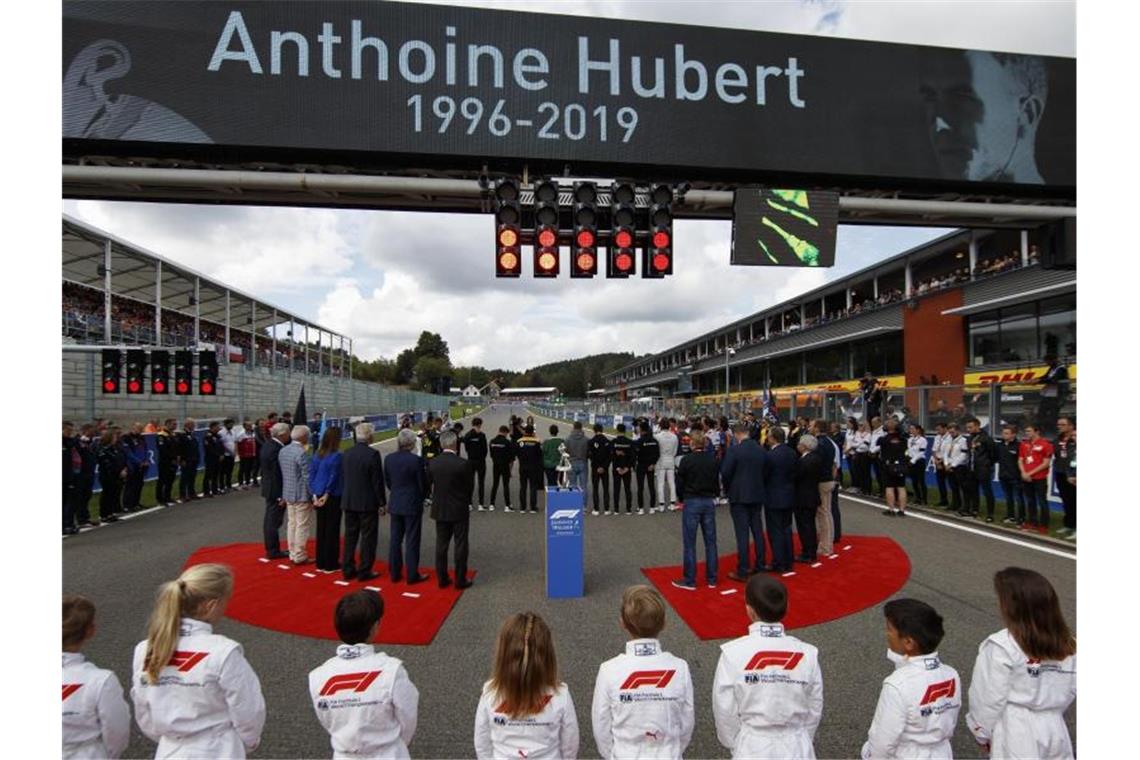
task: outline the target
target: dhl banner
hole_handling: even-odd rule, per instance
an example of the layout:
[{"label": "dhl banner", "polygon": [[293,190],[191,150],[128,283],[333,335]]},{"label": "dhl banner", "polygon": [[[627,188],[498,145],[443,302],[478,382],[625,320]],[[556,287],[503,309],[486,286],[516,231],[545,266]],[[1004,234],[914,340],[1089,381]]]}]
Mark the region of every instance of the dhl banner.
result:
[{"label": "dhl banner", "polygon": [[[974,390],[982,386],[1001,384],[1011,390],[1033,388],[1048,371],[1048,367],[1044,365],[1034,367],[1013,369],[979,371],[977,372],[967,372],[964,377],[964,382],[968,390]],[[1077,375],[1077,369],[1076,364],[1066,366],[1070,382],[1075,382]]]},{"label": "dhl banner", "polygon": [[[770,390],[777,403],[793,394],[808,396],[825,392],[858,392],[860,379],[838,381],[774,388]],[[763,400],[764,389],[756,389],[730,393],[728,397],[729,402],[752,401],[757,405]],[[887,389],[905,388],[905,375],[892,375],[879,378],[880,387]],[[712,404],[725,402],[724,394],[712,394],[695,397],[696,403]]]}]

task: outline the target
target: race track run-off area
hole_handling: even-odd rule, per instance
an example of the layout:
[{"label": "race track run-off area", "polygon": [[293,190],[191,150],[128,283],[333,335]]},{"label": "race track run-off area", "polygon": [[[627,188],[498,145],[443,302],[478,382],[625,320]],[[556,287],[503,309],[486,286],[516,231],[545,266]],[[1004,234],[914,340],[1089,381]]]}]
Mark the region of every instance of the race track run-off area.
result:
[{"label": "race track run-off area", "polygon": [[[561,673],[574,699],[581,732],[581,756],[598,756],[590,728],[590,701],[599,664],[623,650],[625,637],[617,622],[623,588],[648,580],[662,590],[671,605],[662,644],[690,664],[696,692],[697,723],[687,757],[728,757],[717,741],[709,702],[721,638],[745,632],[743,587],[725,577],[735,567],[735,545],[727,507],[717,508],[717,534],[721,568],[719,588],[686,592],[669,587],[681,561],[681,514],[585,516],[585,597],[550,601],[544,595],[543,516],[503,512],[501,494],[496,511],[472,514],[470,566],[475,573],[471,589],[439,591],[433,580],[413,586],[392,583],[386,573],[366,584],[380,589],[387,607],[378,647],[403,660],[420,693],[419,726],[410,748],[413,757],[472,757],[475,708],[492,663],[494,639],[505,615],[531,609],[546,618],[554,633]],[[84,653],[129,685],[131,649],[145,634],[150,605],[160,582],[175,577],[189,561],[222,561],[234,565],[237,583],[232,613],[216,629],[240,642],[260,679],[269,712],[261,744],[252,757],[328,757],[329,741],[316,719],[307,690],[307,673],[335,651],[330,612],[339,593],[365,586],[284,562],[259,562],[263,501],[254,490],[162,509],[63,541],[63,592],[86,594],[98,607],[98,633]],[[929,518],[887,519],[874,502],[841,498],[843,538],[836,542],[836,559],[821,558],[821,568],[797,565],[796,576],[785,579],[790,591],[789,622],[795,635],[819,647],[824,683],[824,712],[814,746],[819,757],[856,757],[866,736],[882,679],[889,673],[881,603],[890,597],[912,596],[932,604],[945,618],[946,636],[939,650],[943,660],[959,670],[966,688],[979,642],[1002,626],[992,588],[993,572],[1011,565],[1038,570],[1056,586],[1066,618],[1077,628],[1074,555],[1028,541],[1013,542],[979,529],[967,530]],[[981,756],[961,719],[953,742],[956,757]],[[153,757],[155,747],[134,728],[126,757]],[[523,408],[501,406],[481,414],[490,432]],[[420,565],[430,565],[434,544],[434,524],[425,517]],[[388,522],[381,519],[379,559],[387,557]],[[512,504],[517,504],[518,476],[512,477]],[[542,438],[550,421],[540,419],[536,425]],[[1074,708],[1068,717],[1075,740]],[[379,447],[385,454],[394,448],[388,441]]]}]

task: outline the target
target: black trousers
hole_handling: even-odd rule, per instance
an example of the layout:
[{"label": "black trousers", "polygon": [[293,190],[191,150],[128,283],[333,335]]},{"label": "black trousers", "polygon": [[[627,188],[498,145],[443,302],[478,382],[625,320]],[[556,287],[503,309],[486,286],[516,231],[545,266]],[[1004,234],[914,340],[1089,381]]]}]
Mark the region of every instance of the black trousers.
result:
[{"label": "black trousers", "polygon": [[389,570],[392,580],[401,579],[406,562],[408,578],[419,574],[422,521],[422,512],[415,515],[406,515],[390,514]]},{"label": "black trousers", "polygon": [[180,469],[179,490],[181,500],[186,501],[197,497],[197,494],[195,482],[197,477],[197,462],[190,464],[183,464]]},{"label": "black trousers", "polygon": [[477,484],[476,489],[478,496],[478,500],[475,504],[480,505],[484,505],[486,465],[486,460],[485,459],[473,459],[469,460],[473,469],[474,479]]},{"label": "black trousers", "polygon": [[926,483],[926,459],[921,459],[916,462],[911,463],[908,469],[914,491],[915,499],[918,503],[926,504],[928,495]]},{"label": "black trousers", "polygon": [[159,464],[158,471],[158,478],[156,488],[156,500],[159,505],[164,505],[173,501],[172,493],[174,483],[178,470],[177,465],[167,462]]},{"label": "black trousers", "polygon": [[605,511],[610,511],[610,486],[609,469],[596,467],[591,466],[591,487],[593,494],[593,507],[594,511],[598,511],[599,507],[599,498],[604,492],[604,498],[602,501],[602,505]]},{"label": "black trousers", "polygon": [[852,481],[855,488],[866,494],[871,493],[870,472],[870,456],[865,453],[855,453],[852,459]]},{"label": "black trousers", "polygon": [[[372,510],[366,512],[352,511],[344,511],[345,536],[342,568],[346,571],[354,571],[359,574],[371,572],[375,560],[378,537],[378,511]],[[359,562],[354,561],[359,543]]]},{"label": "black trousers", "polygon": [[137,471],[129,474],[123,486],[123,491],[122,502],[124,511],[133,511],[139,508],[141,499],[141,493],[145,476],[145,469],[140,467]]},{"label": "black trousers", "polygon": [[[981,496],[985,498],[986,516],[991,519],[994,515],[995,505],[995,499],[993,489],[993,469],[992,466],[978,471],[973,474],[979,491]],[[974,491],[974,504],[972,514],[978,514],[980,506],[980,500],[978,492]]]},{"label": "black trousers", "polygon": [[334,571],[340,569],[339,559],[340,551],[341,507],[340,509],[341,497],[330,495],[324,506],[314,509],[316,520],[315,561],[317,569],[329,571]]},{"label": "black trousers", "polygon": [[219,490],[220,460],[218,459],[207,458],[205,461],[204,471],[203,488],[204,495],[209,496],[215,495]]},{"label": "black trousers", "polygon": [[841,526],[841,515],[839,505],[839,485],[832,489],[831,496],[831,511],[833,522],[833,544],[838,543],[842,535]]},{"label": "black trousers", "polygon": [[[737,559],[736,574],[746,578],[754,566],[758,568],[764,565],[766,552],[764,538],[763,508],[761,504],[730,503],[730,514],[732,519],[737,549]],[[751,561],[750,538],[755,547],[755,565]]]},{"label": "black trousers", "polygon": [[232,486],[233,471],[235,460],[234,456],[230,455],[225,455],[220,462],[220,472],[218,485],[222,489],[229,490]]},{"label": "black trousers", "polygon": [[81,475],[73,491],[74,514],[77,524],[81,524],[90,522],[90,511],[89,506],[92,495],[93,485],[93,478]]},{"label": "black trousers", "polygon": [[799,536],[801,545],[801,555],[814,562],[817,556],[818,540],[815,521],[817,508],[808,508],[797,505],[794,512],[796,531]]},{"label": "black trousers", "polygon": [[105,519],[121,511],[122,485],[122,481],[118,476],[112,477],[101,476],[101,480],[102,490],[99,503],[100,518]]},{"label": "black trousers", "polygon": [[648,482],[649,505],[650,509],[654,509],[657,505],[655,477],[655,472],[649,471],[647,466],[639,466],[636,468],[637,480],[637,504],[639,510],[643,508],[643,494],[646,489],[646,482]]},{"label": "black trousers", "polygon": [[620,474],[615,467],[613,477],[614,505],[614,512],[620,511],[621,497],[623,487],[627,506],[627,513],[631,513],[633,508],[632,495],[632,471],[627,469],[624,474]]},{"label": "black trousers", "polygon": [[436,536],[435,559],[437,579],[441,581],[448,577],[448,555],[450,544],[454,539],[454,560],[455,578],[457,582],[466,580],[467,572],[469,520],[459,521],[436,521]]},{"label": "black trousers", "polygon": [[256,459],[249,458],[239,459],[239,485],[247,485],[253,483],[253,475],[256,471],[258,463]]},{"label": "black trousers", "polygon": [[875,456],[868,456],[869,469],[871,474],[867,480],[868,490],[871,491],[871,482],[870,477],[873,476],[875,483],[873,492],[881,496],[884,491],[883,486],[881,464],[879,457]]},{"label": "black trousers", "polygon": [[962,502],[961,511],[967,514],[974,515],[978,513],[979,502],[978,485],[979,485],[977,475],[967,467],[958,468],[957,474],[959,481],[959,485],[962,495]]},{"label": "black trousers", "polygon": [[1064,513],[1063,527],[1076,531],[1076,486],[1069,483],[1066,477],[1055,473],[1057,486],[1061,497]]},{"label": "black trousers", "polygon": [[541,471],[528,471],[520,469],[519,506],[522,511],[528,508],[528,494],[529,496],[529,508],[533,510],[537,509],[537,500],[538,491],[542,488],[543,474]]},{"label": "black trousers", "polygon": [[510,493],[509,488],[511,469],[511,465],[492,462],[492,483],[489,504],[493,506],[495,504],[498,487],[501,481],[502,484],[505,506],[510,507]]},{"label": "black trousers", "polygon": [[774,570],[788,571],[792,569],[793,563],[793,552],[792,529],[793,509],[783,509],[775,510],[765,508],[765,516],[769,540],[771,542],[773,559],[772,564]]},{"label": "black trousers", "polygon": [[556,486],[558,483],[558,474],[556,468],[544,468],[545,482],[546,486]]},{"label": "black trousers", "polygon": [[940,496],[939,506],[946,506],[948,503],[947,493],[948,477],[948,470],[937,466],[935,470],[937,485]]},{"label": "black trousers", "polygon": [[1050,510],[1047,497],[1047,479],[1041,479],[1028,482],[1022,481],[1023,489],[1025,496],[1029,524],[1039,526],[1048,526]]},{"label": "black trousers", "polygon": [[267,556],[278,554],[281,550],[279,532],[286,513],[286,508],[282,505],[278,505],[275,499],[266,499],[263,520],[263,540]]},{"label": "black trousers", "polygon": [[71,531],[75,528],[75,493],[76,489],[74,484],[65,484],[62,493],[62,528],[64,532]]},{"label": "black trousers", "polygon": [[1000,482],[1005,496],[1006,506],[1006,517],[1015,519],[1020,523],[1026,521],[1026,508],[1024,482],[1017,478],[1001,477]]},{"label": "black trousers", "polygon": [[950,509],[953,511],[960,511],[963,507],[962,494],[963,478],[967,471],[966,467],[962,465],[946,471],[947,483],[950,490]]}]

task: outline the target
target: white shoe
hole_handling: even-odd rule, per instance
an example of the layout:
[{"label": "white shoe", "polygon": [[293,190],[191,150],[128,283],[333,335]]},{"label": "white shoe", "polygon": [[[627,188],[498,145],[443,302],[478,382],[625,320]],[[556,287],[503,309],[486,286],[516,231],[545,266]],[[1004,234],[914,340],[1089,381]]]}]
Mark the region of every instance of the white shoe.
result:
[{"label": "white shoe", "polygon": [[597,516],[600,514],[598,510],[597,509],[593,509],[591,513],[593,516]]},{"label": "white shoe", "polygon": [[493,512],[495,511],[495,507],[493,504],[488,507],[488,511]]},{"label": "white shoe", "polygon": [[482,512],[486,511],[483,505],[479,505],[478,507],[478,511]]},{"label": "white shoe", "polygon": [[643,508],[638,508],[637,513],[639,515],[644,515],[645,513]]},{"label": "white shoe", "polygon": [[1077,535],[1076,531],[1074,531],[1064,537],[1066,540],[1070,540],[1075,541]]},{"label": "white shoe", "polygon": [[1065,537],[1065,535],[1071,531],[1066,527],[1062,527],[1056,531],[1057,537]]},{"label": "white shoe", "polygon": [[506,513],[510,513],[514,511],[509,505],[505,507],[504,510]]}]

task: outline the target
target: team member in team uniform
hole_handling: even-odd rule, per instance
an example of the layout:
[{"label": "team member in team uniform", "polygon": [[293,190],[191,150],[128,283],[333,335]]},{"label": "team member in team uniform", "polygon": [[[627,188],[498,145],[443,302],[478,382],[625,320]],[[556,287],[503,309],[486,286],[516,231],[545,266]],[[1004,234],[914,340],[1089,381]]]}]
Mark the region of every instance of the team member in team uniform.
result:
[{"label": "team member in team uniform", "polygon": [[309,673],[308,684],[317,718],[330,735],[334,758],[410,758],[408,747],[417,728],[419,692],[409,679],[401,660],[377,651],[370,641],[375,638],[384,612],[384,604],[379,594],[369,590],[360,590],[342,597],[335,608],[334,626],[343,643],[337,646],[336,655]]},{"label": "team member in team uniform", "polygon": [[995,573],[994,584],[1005,628],[989,637],[980,645],[969,688],[966,724],[977,740],[994,760],[1005,758],[1038,758],[1061,760],[1073,757],[1072,744],[1063,715],[1076,697],[1076,642],[1062,614],[1057,596],[1049,581],[1034,571],[1011,567]]},{"label": "team member in team uniform", "polygon": [[[822,715],[823,691],[817,648],[785,633],[781,622],[787,612],[787,591],[781,582],[765,573],[751,576],[746,586],[746,611],[750,622],[748,634],[722,645],[713,684],[713,709],[718,739],[737,758],[785,760],[789,758],[815,759],[813,740]],[[767,673],[768,666],[777,666]]]},{"label": "team member in team uniform", "polygon": [[1040,429],[1035,425],[1031,424],[1026,426],[1027,439],[1022,442],[1019,451],[1019,465],[1028,513],[1028,523],[1022,525],[1022,529],[1035,531],[1047,535],[1050,515],[1050,509],[1047,497],[1048,490],[1047,479],[1054,452],[1051,443],[1040,435]]},{"label": "team member in team uniform", "polygon": [[632,514],[633,508],[631,483],[632,479],[632,472],[636,462],[636,455],[635,444],[626,434],[626,427],[624,423],[619,423],[616,427],[618,435],[611,441],[612,453],[614,504],[614,514],[620,513],[621,494],[623,487],[627,505],[626,514]]},{"label": "team member in team uniform", "polygon": [[968,467],[972,484],[967,487],[969,494],[966,510],[969,516],[979,517],[979,489],[986,501],[986,522],[993,523],[995,501],[992,485],[996,455],[996,445],[991,436],[982,429],[979,421],[975,418],[971,418],[966,423],[969,436],[969,462]]},{"label": "team member in team uniform", "polygon": [[947,473],[944,456],[944,452],[950,440],[946,423],[939,422],[935,428],[935,433],[930,448],[930,454],[934,461],[936,480],[940,496],[939,507],[945,507],[949,506],[947,495]]},{"label": "team member in team uniform", "polygon": [[516,454],[519,464],[520,492],[519,490],[520,513],[528,512],[528,495],[529,497],[529,511],[537,514],[537,495],[542,486],[544,477],[542,444],[535,435],[533,427],[528,425],[524,430],[524,434],[517,442]]},{"label": "team member in team uniform", "polygon": [[961,433],[957,423],[951,423],[948,427],[947,437],[944,443],[943,454],[948,482],[951,492],[951,498],[950,511],[961,512],[963,508],[963,486],[968,474],[969,452],[968,439]]},{"label": "team member in team uniform", "polygon": [[560,680],[551,631],[541,617],[530,612],[511,615],[504,623],[499,633],[492,676],[484,685],[475,718],[474,737],[476,756],[479,760],[503,758],[525,758],[529,760],[563,759],[572,760],[578,756],[579,730],[573,702],[566,684]]},{"label": "team member in team uniform", "polygon": [[486,459],[488,452],[488,442],[486,434],[482,432],[483,419],[477,417],[472,420],[472,428],[462,438],[463,447],[468,459],[471,463],[474,475],[477,482],[478,499],[476,503],[479,511],[484,511],[484,489],[486,469]]},{"label": "team member in team uniform", "polygon": [[635,585],[626,589],[623,595],[620,616],[621,626],[630,638],[623,653],[603,663],[598,671],[592,706],[592,728],[599,753],[604,760],[612,758],[680,758],[690,742],[695,722],[693,685],[687,661],[662,650],[658,637],[665,624],[665,601],[656,590],[646,585]]},{"label": "team member in team uniform", "polygon": [[638,511],[639,515],[645,514],[643,504],[643,494],[648,486],[649,503],[650,513],[654,511],[656,503],[655,472],[660,455],[660,449],[657,440],[652,436],[650,427],[648,422],[643,422],[639,429],[641,435],[635,442],[635,455],[637,479]]},{"label": "team member in team uniform", "polygon": [[62,717],[63,757],[68,759],[89,758],[118,758],[128,745],[130,732],[130,714],[119,680],[112,671],[99,668],[84,658],[82,648],[95,634],[95,607],[87,598],[75,595],[64,595],[62,603]]},{"label": "team member in team uniform", "polygon": [[998,466],[998,474],[1006,505],[1006,516],[1003,523],[1020,526],[1026,519],[1025,511],[1026,507],[1020,474],[1019,461],[1020,444],[1017,427],[1012,424],[1007,424],[1002,427],[1001,440],[997,442]]},{"label": "team member in team uniform", "polygon": [[588,441],[587,457],[591,475],[591,489],[593,493],[593,515],[599,515],[599,497],[604,492],[602,503],[605,515],[611,515],[610,502],[610,465],[613,453],[611,442],[604,433],[602,424],[598,423],[593,426],[594,436]]},{"label": "team member in team uniform", "polygon": [[905,482],[909,462],[907,454],[909,441],[899,432],[897,421],[890,417],[884,427],[884,432],[878,441],[879,451],[879,482],[888,507],[881,513],[888,516],[905,516],[907,493]]},{"label": "team member in team uniform", "polygon": [[508,435],[509,429],[505,424],[499,427],[498,435],[491,440],[488,446],[492,463],[492,485],[490,495],[490,501],[486,508],[490,511],[494,511],[498,485],[502,483],[505,506],[505,511],[511,512],[509,487],[512,463],[515,457],[515,444]]},{"label": "team member in team uniform", "polygon": [[908,475],[911,480],[915,496],[915,503],[921,505],[927,505],[928,494],[926,484],[927,450],[928,444],[923,427],[915,423],[910,425],[907,446]]},{"label": "team member in team uniform", "polygon": [[221,618],[233,591],[233,576],[228,568],[214,563],[189,566],[178,579],[163,584],[149,623],[147,638],[135,646],[131,695],[139,728],[149,739],[158,742],[157,758],[191,757],[243,758],[258,746],[267,713],[258,678],[245,658],[240,643],[213,633],[213,624]]},{"label": "team member in team uniform", "polygon": [[895,599],[884,605],[888,657],[896,669],[884,680],[873,721],[861,753],[863,760],[883,758],[952,758],[950,740],[953,735],[961,705],[961,686],[957,670],[941,662],[936,649],[944,635],[942,617],[928,605],[915,599]]}]

